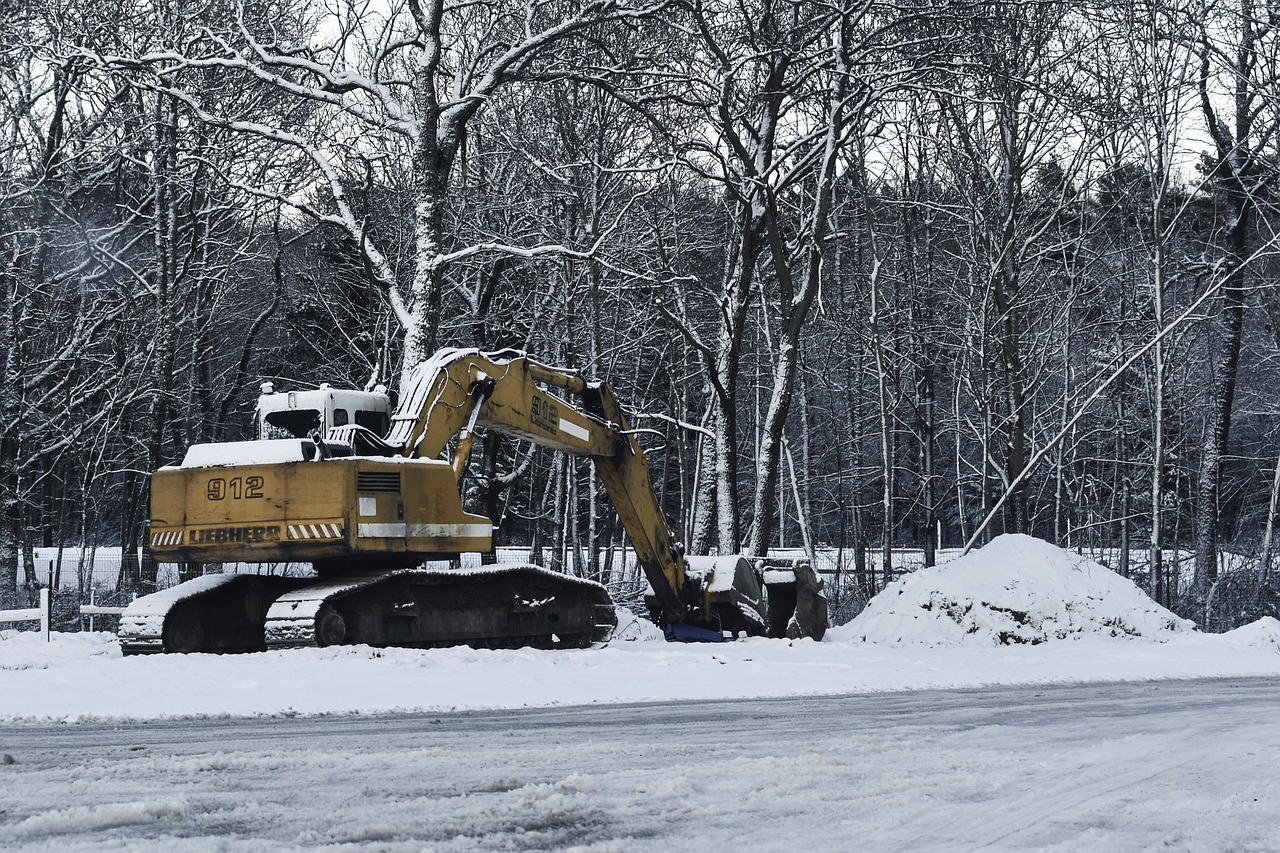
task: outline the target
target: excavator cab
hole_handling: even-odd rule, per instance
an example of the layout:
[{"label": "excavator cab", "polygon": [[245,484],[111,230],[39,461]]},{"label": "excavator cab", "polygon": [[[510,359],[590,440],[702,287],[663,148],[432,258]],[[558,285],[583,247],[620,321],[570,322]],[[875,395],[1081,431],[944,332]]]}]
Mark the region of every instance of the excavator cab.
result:
[{"label": "excavator cab", "polygon": [[391,408],[389,397],[383,389],[368,391],[334,388],[325,383],[312,390],[275,391],[273,383],[264,381],[255,411],[255,438],[264,440],[312,437],[318,433],[323,438],[331,429],[352,425],[363,427],[378,436],[385,435],[389,429]]}]

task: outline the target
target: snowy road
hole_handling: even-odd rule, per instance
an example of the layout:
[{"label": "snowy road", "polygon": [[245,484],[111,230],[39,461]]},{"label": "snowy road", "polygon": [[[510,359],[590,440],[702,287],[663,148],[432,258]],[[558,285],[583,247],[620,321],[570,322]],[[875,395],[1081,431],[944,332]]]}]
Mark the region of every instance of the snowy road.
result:
[{"label": "snowy road", "polygon": [[408,715],[59,725],[9,724],[0,733],[0,752],[13,758],[0,766],[0,848],[39,850],[560,850],[1097,850],[1280,850],[1280,678],[967,689],[832,697]]}]

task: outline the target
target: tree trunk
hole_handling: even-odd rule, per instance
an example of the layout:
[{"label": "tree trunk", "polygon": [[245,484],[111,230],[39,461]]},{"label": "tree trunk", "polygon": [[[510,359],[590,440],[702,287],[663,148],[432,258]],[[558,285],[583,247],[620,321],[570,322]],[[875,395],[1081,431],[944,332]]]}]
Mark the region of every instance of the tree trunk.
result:
[{"label": "tree trunk", "polygon": [[[1242,338],[1244,302],[1244,270],[1237,265],[1228,274],[1223,290],[1222,324],[1223,328],[1222,353],[1217,367],[1211,416],[1202,453],[1197,486],[1198,498],[1195,515],[1196,566],[1193,594],[1201,601],[1205,600],[1218,575],[1217,551],[1218,547],[1219,494],[1221,479],[1222,459],[1229,439]],[[1243,249],[1243,233],[1235,240],[1237,251]]]},{"label": "tree trunk", "polygon": [[[1260,118],[1258,101],[1269,80],[1253,78],[1253,73],[1267,74],[1266,66],[1261,64],[1259,39],[1270,27],[1254,17],[1254,0],[1241,0],[1234,26],[1239,40],[1231,49],[1232,69],[1232,128],[1219,118],[1205,85],[1210,60],[1207,54],[1202,60],[1201,97],[1206,126],[1215,143],[1222,192],[1225,198],[1222,275],[1221,348],[1214,374],[1211,409],[1198,475],[1195,532],[1196,560],[1193,595],[1200,602],[1205,601],[1218,575],[1219,496],[1223,458],[1229,442],[1243,329],[1247,261],[1252,233],[1259,157],[1269,159],[1274,130],[1264,130],[1261,142],[1254,137],[1254,125]],[[1209,36],[1205,37],[1202,49],[1209,50]]]},{"label": "tree trunk", "polygon": [[890,397],[888,367],[885,357],[886,346],[881,322],[880,299],[880,263],[878,259],[874,263],[870,276],[870,308],[868,324],[876,369],[876,393],[879,428],[881,467],[881,509],[882,517],[881,560],[886,585],[893,571],[893,548],[896,523],[894,508],[895,487],[893,409]]},{"label": "tree trunk", "polygon": [[440,103],[436,85],[443,52],[441,25],[444,15],[444,0],[427,0],[426,4],[412,3],[421,34],[421,57],[414,72],[413,99],[419,128],[412,152],[412,179],[415,198],[414,269],[407,306],[400,316],[405,329],[401,384],[405,388],[411,371],[436,350],[442,302],[443,272],[438,259],[443,249],[443,220],[451,153],[440,138]]},{"label": "tree trunk", "polygon": [[1262,582],[1265,586],[1269,581],[1273,559],[1273,540],[1278,508],[1280,510],[1280,456],[1278,456],[1275,465],[1264,534],[1261,549]]},{"label": "tree trunk", "polygon": [[[1151,517],[1149,552],[1151,595],[1157,603],[1167,606],[1171,603],[1165,580],[1163,545],[1164,541],[1163,513],[1166,448],[1165,443],[1165,352],[1163,339],[1154,345],[1151,369],[1152,373],[1152,467],[1150,485]],[[1163,195],[1157,197],[1154,234],[1156,241],[1153,263],[1154,270],[1153,293],[1153,315],[1156,329],[1164,327],[1163,227],[1159,211],[1163,205]]]}]

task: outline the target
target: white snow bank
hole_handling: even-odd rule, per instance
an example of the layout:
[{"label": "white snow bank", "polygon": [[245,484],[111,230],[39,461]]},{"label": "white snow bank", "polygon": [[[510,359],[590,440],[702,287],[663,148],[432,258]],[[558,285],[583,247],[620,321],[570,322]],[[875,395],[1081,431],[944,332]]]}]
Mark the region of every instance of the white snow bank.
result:
[{"label": "white snow bank", "polygon": [[1272,617],[1264,617],[1254,622],[1221,635],[1225,642],[1245,648],[1273,648],[1280,654],[1280,621]]},{"label": "white snow bank", "polygon": [[139,824],[149,825],[161,820],[177,821],[188,817],[188,808],[184,799],[167,799],[147,802],[138,801],[85,806],[57,807],[30,816],[12,825],[9,831],[15,835],[44,835],[62,833],[98,832],[104,830]]},{"label": "white snow bank", "polygon": [[51,632],[50,642],[44,642],[37,631],[0,630],[0,682],[5,673],[64,666],[73,663],[81,663],[94,658],[113,658],[121,656],[115,634],[101,632],[62,633]]},{"label": "white snow bank", "polygon": [[1040,643],[1093,636],[1166,641],[1172,636],[1194,630],[1194,625],[1155,603],[1129,580],[1084,557],[1027,535],[1002,535],[983,548],[938,567],[917,571],[890,584],[851,622],[828,633],[832,639],[872,642],[896,646],[991,646]]},{"label": "white snow bank", "polygon": [[641,617],[622,607],[616,607],[617,623],[611,642],[666,641],[663,631],[647,618]]}]

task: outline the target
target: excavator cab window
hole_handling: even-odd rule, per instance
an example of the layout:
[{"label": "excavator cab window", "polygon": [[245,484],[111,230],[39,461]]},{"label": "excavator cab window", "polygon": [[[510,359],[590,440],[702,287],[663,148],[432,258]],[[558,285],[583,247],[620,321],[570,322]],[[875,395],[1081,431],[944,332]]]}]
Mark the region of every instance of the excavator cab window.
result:
[{"label": "excavator cab window", "polygon": [[321,427],[321,413],[313,409],[293,409],[281,411],[270,412],[265,415],[263,427],[264,433],[263,438],[271,439],[280,438],[305,438]]},{"label": "excavator cab window", "polygon": [[390,428],[389,417],[385,411],[377,411],[355,410],[355,421],[357,425],[362,426],[381,437],[386,436]]}]

